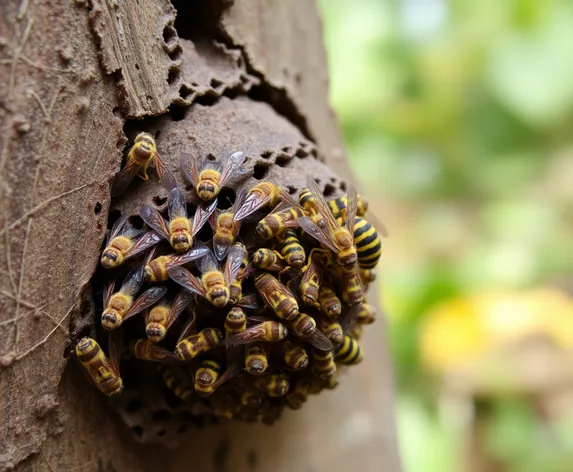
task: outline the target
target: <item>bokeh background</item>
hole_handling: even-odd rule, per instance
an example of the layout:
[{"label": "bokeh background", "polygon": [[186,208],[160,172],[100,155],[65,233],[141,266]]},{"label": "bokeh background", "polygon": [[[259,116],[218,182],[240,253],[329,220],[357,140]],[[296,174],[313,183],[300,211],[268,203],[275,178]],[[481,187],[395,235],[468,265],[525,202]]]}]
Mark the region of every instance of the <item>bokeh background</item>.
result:
[{"label": "bokeh background", "polygon": [[331,103],[339,116],[355,172],[375,212],[390,232],[380,266],[380,282],[398,391],[396,413],[401,453],[405,472],[503,471],[573,471],[573,302],[570,297],[573,281],[573,2],[560,0],[321,0],[331,79]]}]

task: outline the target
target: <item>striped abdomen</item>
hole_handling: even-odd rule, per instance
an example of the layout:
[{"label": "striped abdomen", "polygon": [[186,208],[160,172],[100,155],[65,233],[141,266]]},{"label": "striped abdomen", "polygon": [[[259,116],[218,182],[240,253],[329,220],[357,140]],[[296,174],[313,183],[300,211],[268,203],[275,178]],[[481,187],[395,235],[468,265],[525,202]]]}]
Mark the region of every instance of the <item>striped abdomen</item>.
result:
[{"label": "striped abdomen", "polygon": [[354,239],[354,243],[357,249],[358,261],[359,267],[362,269],[371,269],[376,266],[380,257],[382,247],[380,238],[374,226],[369,223],[364,219],[360,217],[355,217]]},{"label": "striped abdomen", "polygon": [[300,268],[305,264],[306,256],[304,249],[300,243],[295,231],[291,229],[287,229],[281,234],[277,236],[279,243],[279,252],[285,259],[288,265],[294,268]]},{"label": "striped abdomen", "polygon": [[363,356],[363,352],[357,341],[350,336],[346,335],[341,346],[336,349],[336,361],[346,365],[358,364],[362,360]]}]

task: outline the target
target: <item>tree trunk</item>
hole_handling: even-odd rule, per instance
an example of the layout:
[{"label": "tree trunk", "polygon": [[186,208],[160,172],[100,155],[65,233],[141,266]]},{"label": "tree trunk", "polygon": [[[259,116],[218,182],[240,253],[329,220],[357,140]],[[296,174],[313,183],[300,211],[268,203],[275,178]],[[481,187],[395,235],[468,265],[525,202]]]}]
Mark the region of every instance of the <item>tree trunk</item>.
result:
[{"label": "tree trunk", "polygon": [[[137,130],[154,130],[161,155],[174,170],[181,149],[218,156],[245,149],[263,173],[300,182],[306,171],[322,161],[342,179],[351,179],[337,122],[327,103],[328,79],[319,18],[314,1],[250,0],[187,1],[149,0],[82,0],[60,2],[23,0],[0,3],[0,174],[1,178],[0,263],[4,275],[0,282],[0,470],[199,471],[288,471],[399,470],[393,425],[392,384],[380,323],[365,334],[366,361],[344,376],[338,389],[311,398],[300,411],[288,412],[275,426],[236,424],[187,432],[176,449],[138,444],[101,395],[83,377],[70,353],[79,332],[92,322],[93,304],[89,282],[96,268],[110,210],[110,184],[121,165],[127,139]],[[159,189],[140,185],[142,194],[113,204],[126,212]],[[333,176],[331,193],[339,194],[345,183]]]}]

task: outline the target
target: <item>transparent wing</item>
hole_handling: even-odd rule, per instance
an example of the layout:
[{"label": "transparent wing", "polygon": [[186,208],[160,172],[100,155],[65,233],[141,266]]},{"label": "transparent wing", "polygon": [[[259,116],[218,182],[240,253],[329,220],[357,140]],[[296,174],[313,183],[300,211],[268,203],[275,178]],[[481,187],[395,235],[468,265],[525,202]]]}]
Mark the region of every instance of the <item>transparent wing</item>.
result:
[{"label": "transparent wing", "polygon": [[209,252],[209,248],[205,246],[200,246],[192,249],[184,253],[174,256],[173,257],[170,262],[166,263],[166,269],[179,266],[200,258],[204,256]]},{"label": "transparent wing", "polygon": [[311,335],[305,338],[306,341],[319,350],[324,351],[332,350],[333,346],[331,342],[323,333],[316,329]]},{"label": "transparent wing", "polygon": [[262,195],[258,194],[249,194],[245,199],[243,204],[237,211],[234,218],[236,222],[249,216],[256,211],[261,208],[268,204],[272,196],[269,194]]},{"label": "transparent wing", "polygon": [[196,188],[198,180],[199,173],[197,163],[197,159],[192,156],[191,154],[183,152],[180,157],[180,167],[188,181]]},{"label": "transparent wing", "polygon": [[168,201],[168,215],[170,221],[176,218],[187,218],[187,208],[184,193],[180,187],[176,186],[171,190]]},{"label": "transparent wing", "polygon": [[122,285],[120,290],[121,292],[131,296],[135,295],[140,289],[142,287],[144,279],[144,265],[139,265],[131,270],[126,277]]},{"label": "transparent wing", "polygon": [[224,383],[242,372],[242,367],[237,363],[235,363],[230,365],[227,369],[219,378],[213,385],[215,389]]},{"label": "transparent wing", "polygon": [[111,229],[109,234],[108,241],[110,241],[116,237],[122,231],[125,226],[127,221],[127,217],[126,215],[122,215],[113,225]]},{"label": "transparent wing", "polygon": [[252,293],[248,295],[243,295],[240,301],[236,305],[243,308],[247,308],[255,310],[255,311],[260,309],[264,306],[260,302],[256,293]]},{"label": "transparent wing", "polygon": [[108,306],[110,299],[114,292],[116,282],[114,277],[107,286],[105,291],[104,292],[104,308]]},{"label": "transparent wing", "polygon": [[174,267],[167,270],[170,278],[180,285],[185,289],[192,293],[205,297],[205,290],[200,280],[183,267]]},{"label": "transparent wing", "polygon": [[122,194],[127,188],[139,171],[141,166],[134,161],[129,158],[126,166],[121,170],[114,180],[111,190],[111,196],[118,196]]},{"label": "transparent wing", "polygon": [[330,229],[335,229],[339,227],[323,195],[322,191],[315,180],[309,175],[307,178],[307,182],[309,189],[313,195],[315,199],[316,203],[318,207],[318,211],[322,217],[326,222]]},{"label": "transparent wing", "polygon": [[169,191],[170,191],[177,186],[177,182],[175,177],[171,171],[165,167],[162,161],[159,157],[157,153],[155,153],[153,158],[153,162],[157,172],[159,178],[163,186]]},{"label": "transparent wing", "polygon": [[167,288],[158,286],[147,289],[143,294],[139,296],[123,317],[123,322],[135,315],[148,308],[155,303],[167,293]]},{"label": "transparent wing", "polygon": [[217,206],[217,199],[214,199],[213,203],[212,201],[205,209],[202,205],[197,206],[195,214],[193,218],[191,232],[194,237],[197,234],[207,221],[211,215],[215,210]]},{"label": "transparent wing", "polygon": [[144,222],[161,236],[165,239],[169,240],[169,230],[167,225],[165,221],[159,212],[154,208],[148,205],[142,205],[140,208],[140,215]]},{"label": "transparent wing", "polygon": [[338,252],[338,250],[331,240],[328,232],[325,232],[314,223],[308,217],[299,217],[298,221],[300,226],[307,234],[326,246],[327,247],[334,252]]},{"label": "transparent wing", "polygon": [[242,245],[233,245],[230,249],[227,258],[224,271],[224,278],[228,286],[235,279],[240,268],[244,257],[245,257],[245,247]]},{"label": "transparent wing", "polygon": [[196,247],[203,247],[207,248],[207,252],[197,261],[197,266],[200,272],[202,273],[219,270],[219,265],[211,249],[207,247],[204,243],[198,242]]},{"label": "transparent wing", "polygon": [[183,311],[191,302],[193,298],[193,295],[185,290],[180,290],[174,299],[170,310],[165,328],[168,329],[173,323],[180,315]]},{"label": "transparent wing", "polygon": [[229,179],[239,168],[244,162],[246,157],[243,152],[235,152],[224,161],[222,168],[220,183],[221,187],[225,186]]},{"label": "transparent wing", "polygon": [[348,191],[347,200],[346,222],[345,223],[347,229],[352,237],[354,234],[355,219],[357,212],[358,207],[357,200],[357,195],[355,187],[351,186]]},{"label": "transparent wing", "polygon": [[109,331],[108,343],[109,355],[109,360],[111,369],[119,376],[119,366],[122,349],[123,341],[123,334],[121,326],[120,328]]},{"label": "transparent wing", "polygon": [[195,327],[196,323],[197,317],[194,311],[193,310],[192,314],[185,324],[178,338],[177,343],[178,343],[192,333]]},{"label": "transparent wing", "polygon": [[154,231],[147,231],[144,235],[137,239],[133,246],[125,253],[125,258],[128,258],[134,256],[147,249],[156,245],[160,242],[162,238]]},{"label": "transparent wing", "polygon": [[340,322],[343,332],[345,335],[356,325],[361,306],[362,305],[357,305],[353,306],[347,306],[345,312],[342,316]]}]

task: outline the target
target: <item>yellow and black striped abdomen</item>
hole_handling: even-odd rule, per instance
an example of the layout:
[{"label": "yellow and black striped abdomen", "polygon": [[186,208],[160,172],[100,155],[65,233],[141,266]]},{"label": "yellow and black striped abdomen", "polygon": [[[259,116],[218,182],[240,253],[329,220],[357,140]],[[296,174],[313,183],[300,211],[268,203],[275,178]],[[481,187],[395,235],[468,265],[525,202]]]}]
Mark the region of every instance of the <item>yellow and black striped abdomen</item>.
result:
[{"label": "yellow and black striped abdomen", "polygon": [[336,350],[336,361],[345,364],[349,365],[358,364],[362,360],[363,356],[363,352],[357,341],[350,336],[346,335],[344,338],[343,343]]},{"label": "yellow and black striped abdomen", "polygon": [[354,239],[354,243],[357,249],[358,263],[361,269],[371,269],[376,266],[380,257],[382,247],[380,238],[374,226],[369,223],[364,219],[360,217],[355,217]]},{"label": "yellow and black striped abdomen", "polygon": [[335,199],[328,202],[328,204],[333,215],[336,219],[340,218],[344,218],[346,214],[346,209],[347,201],[346,197],[340,197]]}]

